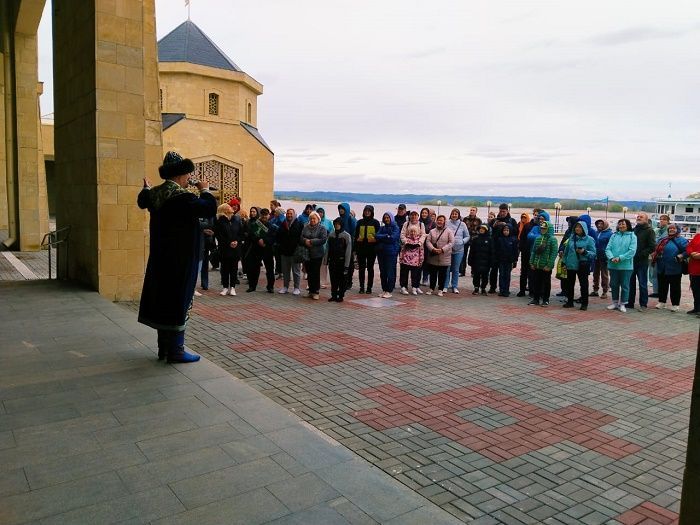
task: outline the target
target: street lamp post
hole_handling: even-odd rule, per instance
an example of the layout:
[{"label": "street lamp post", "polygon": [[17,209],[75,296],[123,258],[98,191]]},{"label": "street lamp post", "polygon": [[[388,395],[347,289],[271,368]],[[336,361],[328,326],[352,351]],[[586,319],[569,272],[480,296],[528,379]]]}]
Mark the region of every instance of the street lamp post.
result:
[{"label": "street lamp post", "polygon": [[585,209],[587,209],[587,213],[590,217],[591,208],[590,206]]},{"label": "street lamp post", "polygon": [[628,210],[628,207],[624,206],[626,207],[623,207],[622,212],[623,210],[623,218],[626,218],[626,214]]},{"label": "street lamp post", "polygon": [[556,233],[559,228],[559,222],[560,214],[562,206],[560,202],[556,202],[554,203],[555,213],[555,231]]},{"label": "street lamp post", "polygon": [[508,212],[510,213],[512,205],[512,203],[508,203],[507,206],[508,204]]},{"label": "street lamp post", "polygon": [[440,210],[441,202],[443,201],[439,200],[437,201],[438,209],[438,217],[440,214]]},{"label": "street lamp post", "polygon": [[487,208],[487,214],[490,213],[490,209],[492,205],[492,200],[491,202],[490,200],[486,202]]}]

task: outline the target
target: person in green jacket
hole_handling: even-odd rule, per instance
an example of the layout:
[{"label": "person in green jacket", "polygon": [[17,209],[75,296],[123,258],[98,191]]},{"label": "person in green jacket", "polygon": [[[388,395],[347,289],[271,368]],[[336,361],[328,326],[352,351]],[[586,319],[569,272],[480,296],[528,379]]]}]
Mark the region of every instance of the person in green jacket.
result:
[{"label": "person in green jacket", "polygon": [[626,304],[629,299],[630,282],[633,271],[633,261],[637,248],[637,237],[632,230],[631,222],[627,219],[620,219],[617,224],[617,230],[611,237],[605,251],[605,255],[608,262],[608,268],[610,275],[610,287],[612,298],[612,304],[607,307],[608,310],[617,310],[626,313]]},{"label": "person in green jacket", "polygon": [[550,222],[541,222],[539,228],[540,232],[540,236],[534,239],[530,256],[530,267],[532,271],[532,283],[533,299],[527,304],[532,305],[540,305],[541,300],[541,306],[545,307],[549,305],[549,299],[551,291],[551,276],[558,252],[558,243],[554,235],[554,228]]},{"label": "person in green jacket", "polygon": [[563,283],[567,301],[563,306],[565,308],[574,308],[574,290],[576,279],[578,278],[581,294],[581,305],[580,310],[587,310],[589,293],[589,275],[591,268],[591,262],[594,258],[596,254],[595,240],[588,233],[588,225],[583,221],[578,221],[574,226],[570,237],[567,242],[563,252],[563,263],[567,270],[567,276]]}]

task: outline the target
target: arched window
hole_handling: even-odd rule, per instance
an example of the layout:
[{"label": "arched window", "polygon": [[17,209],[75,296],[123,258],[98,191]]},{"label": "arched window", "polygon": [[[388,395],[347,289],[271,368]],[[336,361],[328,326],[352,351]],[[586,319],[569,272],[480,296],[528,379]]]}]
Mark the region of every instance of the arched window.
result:
[{"label": "arched window", "polygon": [[247,122],[251,124],[252,124],[252,105],[249,101],[247,104]]},{"label": "arched window", "polygon": [[209,115],[219,115],[219,95],[215,93],[209,93],[208,99]]}]

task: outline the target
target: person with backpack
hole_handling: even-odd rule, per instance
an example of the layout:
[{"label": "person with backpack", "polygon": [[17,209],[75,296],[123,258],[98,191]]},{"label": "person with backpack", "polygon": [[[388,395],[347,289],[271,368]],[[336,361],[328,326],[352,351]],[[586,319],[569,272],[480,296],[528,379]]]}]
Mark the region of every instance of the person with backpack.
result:
[{"label": "person with backpack", "polygon": [[681,298],[681,279],[685,269],[687,273],[686,251],[688,240],[680,236],[678,226],[670,223],[667,230],[667,236],[659,241],[653,254],[651,264],[656,266],[659,289],[659,297],[656,309],[665,309],[670,289],[671,312],[678,312]]},{"label": "person with backpack", "polygon": [[609,287],[609,278],[608,259],[605,251],[613,233],[607,220],[599,219],[594,222],[599,234],[595,240],[596,248],[596,254],[593,271],[593,290],[590,295],[592,297],[599,297],[599,289],[602,289],[601,298],[607,298],[607,294]]}]

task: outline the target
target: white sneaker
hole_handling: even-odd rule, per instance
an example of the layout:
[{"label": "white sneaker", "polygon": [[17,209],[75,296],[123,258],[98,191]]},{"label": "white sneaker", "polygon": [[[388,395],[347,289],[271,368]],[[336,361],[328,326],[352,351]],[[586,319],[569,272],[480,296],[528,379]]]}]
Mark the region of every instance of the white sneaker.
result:
[{"label": "white sneaker", "polygon": [[220,293],[221,296],[226,296],[228,293],[229,289],[224,287]]},{"label": "white sneaker", "polygon": [[624,304],[620,304],[618,310],[622,313],[626,313],[627,311],[627,309],[625,305]]},{"label": "white sneaker", "polygon": [[439,297],[443,297],[444,293],[443,290],[439,290],[437,293],[437,294]]},{"label": "white sneaker", "polygon": [[666,307],[666,303],[659,302],[655,307],[657,309],[665,309]]},{"label": "white sneaker", "polygon": [[418,294],[419,289],[415,288],[412,289],[412,293],[415,297],[415,295],[419,295]]},{"label": "white sneaker", "polygon": [[428,289],[425,293],[425,295],[432,295],[433,291],[432,289]]},{"label": "white sneaker", "polygon": [[393,297],[392,293],[386,292],[384,296],[384,298],[388,299]]},{"label": "white sneaker", "polygon": [[408,295],[409,293],[406,287],[401,287],[400,293],[403,295]]},{"label": "white sneaker", "polygon": [[615,310],[619,307],[617,303],[612,303],[605,308],[608,310]]},{"label": "white sneaker", "polygon": [[414,291],[416,293],[419,295],[422,295],[423,293],[423,291],[419,288],[415,288]]},{"label": "white sneaker", "polygon": [[452,288],[454,289],[452,290],[454,294],[460,294],[460,293],[459,289],[455,287],[456,288]]},{"label": "white sneaker", "polygon": [[231,287],[229,291],[229,295],[232,296],[237,296],[236,291],[234,287]]},{"label": "white sneaker", "polygon": [[448,289],[447,288],[443,288],[442,291],[443,293],[447,293],[448,291]]},{"label": "white sneaker", "polygon": [[194,296],[197,297],[201,297],[202,295],[199,291],[195,290],[194,292]]},{"label": "white sneaker", "polygon": [[293,295],[298,296],[302,293],[301,292],[299,288],[294,288],[293,292],[292,293]]},{"label": "white sneaker", "polygon": [[679,311],[679,307],[678,305],[674,305],[670,307],[670,309],[672,312],[676,312]]},{"label": "white sneaker", "polygon": [[286,294],[288,293],[288,289],[287,287],[283,287],[277,292],[280,294]]}]

